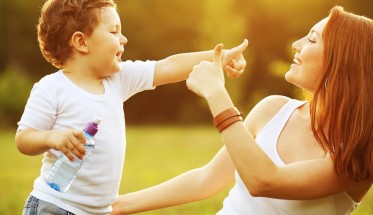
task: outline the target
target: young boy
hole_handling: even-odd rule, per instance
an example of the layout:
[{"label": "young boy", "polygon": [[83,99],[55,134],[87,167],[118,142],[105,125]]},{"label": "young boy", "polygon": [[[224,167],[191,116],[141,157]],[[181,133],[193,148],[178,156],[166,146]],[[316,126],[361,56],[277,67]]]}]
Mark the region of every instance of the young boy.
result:
[{"label": "young boy", "polygon": [[[27,155],[37,155],[44,153],[40,176],[34,181],[34,188],[26,203],[24,214],[107,214],[111,212],[111,205],[117,196],[123,167],[126,143],[125,138],[125,123],[122,103],[136,93],[153,88],[159,85],[185,80],[194,66],[203,60],[212,61],[214,51],[209,51],[174,55],[159,61],[130,61],[122,62],[121,57],[127,40],[121,33],[121,22],[113,0],[48,0],[43,6],[38,26],[38,37],[42,53],[47,60],[60,70],[43,78],[34,85],[18,127],[15,139],[18,150]],[[86,154],[82,145],[86,141],[81,131],[82,127],[95,116],[101,119],[99,131],[95,137],[95,150],[84,162],[81,170],[68,191],[64,193],[56,191],[46,184],[45,177],[61,152],[73,161],[72,153],[81,159]],[[246,39],[242,44],[232,49],[224,51],[222,59],[229,76],[237,77],[242,73],[246,63],[242,55],[247,46]]]}]

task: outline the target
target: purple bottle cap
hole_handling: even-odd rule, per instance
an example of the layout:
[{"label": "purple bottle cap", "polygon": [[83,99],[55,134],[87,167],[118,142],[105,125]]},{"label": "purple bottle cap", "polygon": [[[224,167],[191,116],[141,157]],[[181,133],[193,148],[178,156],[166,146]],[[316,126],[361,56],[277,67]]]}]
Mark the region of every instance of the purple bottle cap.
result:
[{"label": "purple bottle cap", "polygon": [[98,129],[98,125],[101,121],[98,117],[94,117],[94,119],[89,123],[85,126],[84,131],[92,136],[93,136],[97,133]]}]

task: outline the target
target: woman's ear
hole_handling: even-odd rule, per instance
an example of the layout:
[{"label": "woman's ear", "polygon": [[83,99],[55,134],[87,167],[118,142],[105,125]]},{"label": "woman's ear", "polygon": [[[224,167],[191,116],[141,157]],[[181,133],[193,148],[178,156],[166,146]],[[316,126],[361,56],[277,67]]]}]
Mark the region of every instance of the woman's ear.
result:
[{"label": "woman's ear", "polygon": [[72,36],[70,41],[70,45],[79,52],[86,53],[88,53],[88,47],[86,41],[86,37],[83,32],[77,31]]}]

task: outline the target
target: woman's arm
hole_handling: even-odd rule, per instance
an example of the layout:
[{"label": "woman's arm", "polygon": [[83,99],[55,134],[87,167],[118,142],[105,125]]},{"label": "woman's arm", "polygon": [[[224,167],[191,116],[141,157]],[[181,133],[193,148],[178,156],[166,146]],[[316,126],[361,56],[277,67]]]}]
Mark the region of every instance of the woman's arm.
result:
[{"label": "woman's arm", "polygon": [[[237,171],[251,195],[285,199],[312,199],[322,197],[340,192],[361,190],[367,187],[368,182],[356,182],[338,177],[334,170],[333,162],[329,156],[324,158],[302,161],[280,167],[275,165],[272,161],[257,144],[253,136],[247,129],[242,122],[236,122],[221,132],[224,143]],[[195,67],[187,81],[188,88],[207,100],[211,112],[214,117],[226,109],[234,107],[233,103],[229,95],[224,86],[224,76],[221,68],[220,55],[222,47],[216,46],[213,63],[203,62]],[[250,114],[255,115],[255,113]]]},{"label": "woman's arm", "polygon": [[119,196],[113,206],[113,215],[126,214],[168,207],[187,203],[204,199],[217,193],[234,180],[234,167],[224,146],[207,165],[184,173],[172,179],[150,188]]},{"label": "woman's arm", "polygon": [[[211,51],[206,51],[189,53],[185,53],[173,55],[162,60],[156,62],[155,69],[154,80],[153,85],[158,86],[164,84],[177,82],[185,80],[188,76],[194,66],[204,60],[207,61],[211,61],[213,57],[213,50],[209,50]],[[227,72],[229,77],[237,77],[241,75],[245,69],[246,63],[242,53],[246,48],[249,42],[245,39],[243,43],[231,49],[223,51],[222,58],[224,68]]]}]

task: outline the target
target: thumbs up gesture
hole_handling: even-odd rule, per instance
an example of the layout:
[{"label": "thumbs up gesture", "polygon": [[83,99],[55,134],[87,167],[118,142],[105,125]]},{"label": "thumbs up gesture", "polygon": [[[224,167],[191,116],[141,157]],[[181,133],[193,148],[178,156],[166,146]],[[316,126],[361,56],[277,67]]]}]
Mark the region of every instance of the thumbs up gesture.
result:
[{"label": "thumbs up gesture", "polygon": [[193,71],[189,75],[189,77],[186,81],[188,89],[200,96],[206,98],[210,95],[224,87],[225,83],[224,74],[222,67],[222,57],[223,45],[218,43],[214,50],[213,62],[203,61],[199,64],[193,67]]},{"label": "thumbs up gesture", "polygon": [[240,76],[243,73],[246,66],[246,62],[242,54],[248,46],[248,41],[246,38],[241,44],[231,49],[227,50],[224,51],[222,57],[222,64],[224,69],[227,73],[228,78],[236,78]]}]

